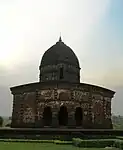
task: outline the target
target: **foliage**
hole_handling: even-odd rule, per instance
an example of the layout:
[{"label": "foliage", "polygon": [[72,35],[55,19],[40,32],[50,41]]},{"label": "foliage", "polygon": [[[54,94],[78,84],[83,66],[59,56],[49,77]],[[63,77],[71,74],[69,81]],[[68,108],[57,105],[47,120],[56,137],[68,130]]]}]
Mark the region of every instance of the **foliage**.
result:
[{"label": "foliage", "polygon": [[123,137],[121,136],[116,136],[116,140],[117,139],[123,140]]},{"label": "foliage", "polygon": [[6,127],[11,127],[11,123],[9,123],[4,126]]},{"label": "foliage", "polygon": [[2,128],[3,123],[3,119],[0,115],[0,125]]},{"label": "foliage", "polygon": [[72,144],[72,141],[66,141],[54,140],[54,143],[57,144],[68,144],[66,145],[71,144]]},{"label": "foliage", "polygon": [[112,116],[113,128],[116,129],[123,129],[123,117],[121,116]]},{"label": "foliage", "polygon": [[99,148],[112,147],[118,148],[122,150],[123,150],[123,137],[117,137],[117,139],[103,139],[93,140],[95,139],[91,140],[84,140],[77,138],[73,138],[73,144],[78,147],[80,147],[87,148],[85,147],[90,148],[88,147],[92,148],[90,147],[94,148],[93,147]]},{"label": "foliage", "polygon": [[118,148],[122,150],[123,150],[123,141],[121,140],[115,140],[114,143],[114,147]]},{"label": "foliage", "polygon": [[0,139],[0,142],[17,142],[21,143],[19,142],[32,143],[54,143],[54,140],[34,140],[28,139],[30,140],[26,139]]},{"label": "foliage", "polygon": [[78,139],[74,138],[73,139],[73,145],[77,146],[78,147],[84,147],[84,148],[88,147],[86,148],[91,147],[89,148],[93,147],[100,148],[104,148],[108,146],[110,147],[111,146],[114,144],[114,140],[112,139],[100,139],[96,140],[98,139],[88,140],[84,140],[77,138]]},{"label": "foliage", "polygon": [[7,124],[11,124],[11,117],[6,117],[2,116],[3,120],[3,125],[1,126],[6,127]]},{"label": "foliage", "polygon": [[110,135],[106,134],[108,135],[90,135],[86,136],[86,139],[115,139],[117,137],[114,135]]},{"label": "foliage", "polygon": [[26,139],[0,139],[0,142],[24,142],[28,143],[26,142],[31,143],[48,143],[61,144],[68,144],[66,145],[71,144],[72,144],[72,141],[67,141],[53,140],[34,140],[28,139],[30,140]]}]

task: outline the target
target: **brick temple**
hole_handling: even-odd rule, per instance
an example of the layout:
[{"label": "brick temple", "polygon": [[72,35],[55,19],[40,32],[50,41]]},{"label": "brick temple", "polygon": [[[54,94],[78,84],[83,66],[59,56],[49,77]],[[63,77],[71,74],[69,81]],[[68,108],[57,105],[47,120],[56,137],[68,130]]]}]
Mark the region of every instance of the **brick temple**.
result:
[{"label": "brick temple", "polygon": [[89,84],[80,83],[80,65],[77,57],[71,48],[64,44],[60,37],[59,41],[45,52],[42,58],[39,68],[40,73],[39,78],[39,82],[21,85],[14,87],[10,88],[13,95],[13,102],[12,123],[12,127],[17,128],[35,128],[52,127],[57,128],[62,127],[73,128],[80,127],[78,128],[91,129],[95,128],[102,129],[100,128],[107,129],[112,129],[111,112],[111,101],[115,93],[114,91],[101,87]]}]

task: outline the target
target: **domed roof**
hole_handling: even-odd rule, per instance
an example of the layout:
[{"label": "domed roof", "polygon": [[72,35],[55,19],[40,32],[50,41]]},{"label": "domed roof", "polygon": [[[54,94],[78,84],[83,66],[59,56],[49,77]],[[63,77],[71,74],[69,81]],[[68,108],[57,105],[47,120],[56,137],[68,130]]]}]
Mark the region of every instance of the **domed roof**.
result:
[{"label": "domed roof", "polygon": [[41,67],[49,65],[56,65],[60,63],[65,63],[76,66],[78,68],[80,68],[78,59],[76,55],[75,54],[72,49],[62,42],[61,37],[60,37],[58,42],[47,50],[44,54],[41,61]]}]

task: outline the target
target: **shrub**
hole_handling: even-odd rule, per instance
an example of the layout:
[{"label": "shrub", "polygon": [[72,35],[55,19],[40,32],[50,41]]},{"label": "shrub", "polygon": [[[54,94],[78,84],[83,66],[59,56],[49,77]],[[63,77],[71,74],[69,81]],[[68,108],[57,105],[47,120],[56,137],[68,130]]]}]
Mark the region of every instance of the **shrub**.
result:
[{"label": "shrub", "polygon": [[62,144],[72,144],[72,141],[67,141],[53,140],[34,140],[28,139],[30,140],[26,139],[0,139],[0,142],[25,142],[38,143],[49,143]]},{"label": "shrub", "polygon": [[54,143],[57,144],[68,144],[66,145],[71,144],[72,144],[72,141],[66,141],[54,140]]},{"label": "shrub", "polygon": [[117,137],[114,135],[90,135],[86,136],[86,139],[115,139]]},{"label": "shrub", "polygon": [[114,144],[114,140],[108,139],[101,139],[95,140],[97,139],[90,140],[86,140],[76,139],[71,140],[73,141],[73,145],[77,146],[78,147],[91,147],[100,148],[104,148],[108,146],[112,146]]},{"label": "shrub", "polygon": [[122,150],[123,150],[123,141],[121,140],[115,140],[114,143],[114,147],[118,148]]},{"label": "shrub", "polygon": [[123,140],[115,139],[100,139],[96,140],[96,139],[87,140],[83,140],[79,138],[73,138],[72,141],[68,141],[52,140],[32,140],[28,139],[30,140],[26,139],[0,139],[0,142],[27,142],[31,143],[29,142],[34,143],[47,143],[62,144],[73,144],[74,146],[86,148],[101,148],[110,147],[112,146],[120,149],[123,150]]},{"label": "shrub", "polygon": [[3,120],[4,121],[2,117],[0,115],[0,126],[1,128],[3,124]]},{"label": "shrub", "polygon": [[38,143],[54,143],[54,141],[52,140],[32,140],[28,139],[30,140],[26,139],[0,139],[1,142],[25,142]]},{"label": "shrub", "polygon": [[4,126],[6,127],[11,127],[11,123],[9,123]]},{"label": "shrub", "polygon": [[117,139],[123,140],[123,136],[116,136],[116,140]]}]

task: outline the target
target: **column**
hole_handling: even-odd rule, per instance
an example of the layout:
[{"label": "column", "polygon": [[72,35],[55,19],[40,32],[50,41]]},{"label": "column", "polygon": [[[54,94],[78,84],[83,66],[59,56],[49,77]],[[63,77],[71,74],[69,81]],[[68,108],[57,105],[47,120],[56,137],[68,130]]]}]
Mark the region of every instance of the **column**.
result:
[{"label": "column", "polygon": [[59,114],[59,105],[58,107],[59,104],[58,99],[58,95],[57,88],[55,88],[54,91],[54,104],[52,108],[52,127],[58,127],[59,125],[58,112]]},{"label": "column", "polygon": [[43,128],[43,111],[42,113],[43,109],[41,104],[40,95],[40,91],[38,90],[36,90],[36,94],[35,103],[35,115],[36,113],[35,118],[35,127],[41,128],[42,126]]},{"label": "column", "polygon": [[90,86],[90,89],[88,101],[89,105],[88,112],[88,123],[87,128],[93,128],[92,119],[92,90]]},{"label": "column", "polygon": [[19,106],[20,104],[20,111],[19,114],[20,112],[19,118],[20,120],[19,127],[24,127],[23,119],[24,111],[24,94],[20,94],[20,98],[19,102],[20,100]]},{"label": "column", "polygon": [[75,108],[73,107],[75,104],[73,106],[73,102],[74,104],[75,102],[74,89],[71,89],[71,101],[69,103],[68,108],[67,106],[68,112],[68,126],[71,127],[75,127],[76,126],[75,115]]}]

